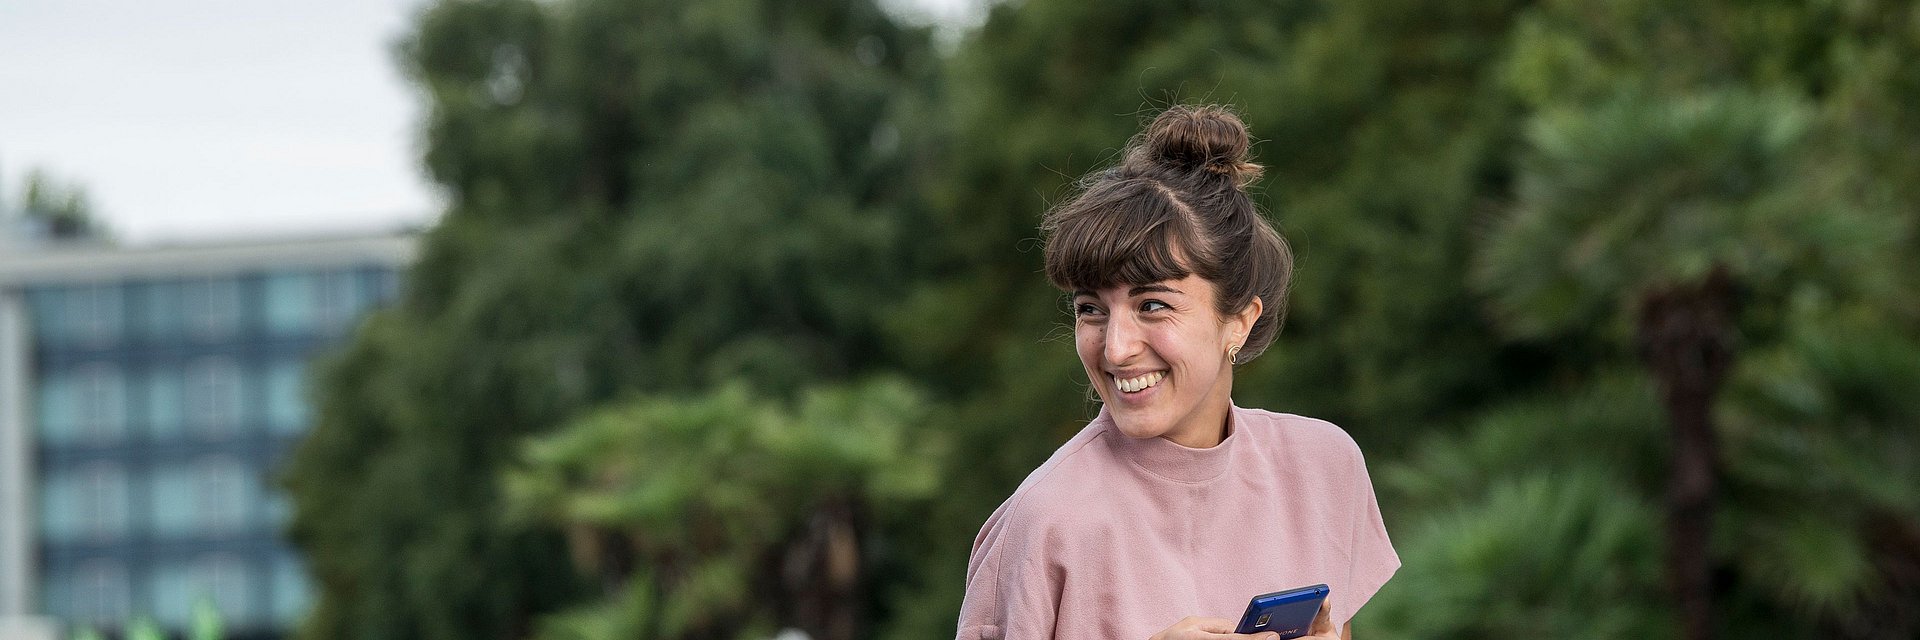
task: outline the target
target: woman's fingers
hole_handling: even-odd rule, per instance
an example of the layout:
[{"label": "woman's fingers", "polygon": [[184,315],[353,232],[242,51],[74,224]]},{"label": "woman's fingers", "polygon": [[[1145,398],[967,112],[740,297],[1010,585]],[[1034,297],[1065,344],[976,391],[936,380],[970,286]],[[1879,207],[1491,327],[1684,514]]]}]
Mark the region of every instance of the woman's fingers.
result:
[{"label": "woman's fingers", "polygon": [[1310,627],[1309,636],[1320,636],[1324,635],[1337,636],[1337,632],[1330,618],[1330,600],[1323,599],[1319,609]]},{"label": "woman's fingers", "polygon": [[1277,640],[1277,634],[1267,633],[1248,635],[1234,633],[1234,621],[1220,618],[1188,617],[1178,622],[1171,627],[1154,636],[1155,640]]},{"label": "woman's fingers", "polygon": [[1278,640],[1278,634],[1271,632],[1262,632],[1254,634],[1236,634],[1236,623],[1232,620],[1220,618],[1196,618],[1197,625],[1193,629],[1206,632],[1209,639],[1254,640]]}]

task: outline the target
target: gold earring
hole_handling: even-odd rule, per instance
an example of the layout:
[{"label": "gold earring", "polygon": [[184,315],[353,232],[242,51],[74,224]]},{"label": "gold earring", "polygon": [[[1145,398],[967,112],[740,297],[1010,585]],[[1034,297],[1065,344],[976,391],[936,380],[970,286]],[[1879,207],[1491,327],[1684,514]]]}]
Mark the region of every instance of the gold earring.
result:
[{"label": "gold earring", "polygon": [[1241,345],[1233,345],[1228,349],[1228,353],[1230,364],[1238,364],[1237,359],[1237,355],[1241,348]]}]

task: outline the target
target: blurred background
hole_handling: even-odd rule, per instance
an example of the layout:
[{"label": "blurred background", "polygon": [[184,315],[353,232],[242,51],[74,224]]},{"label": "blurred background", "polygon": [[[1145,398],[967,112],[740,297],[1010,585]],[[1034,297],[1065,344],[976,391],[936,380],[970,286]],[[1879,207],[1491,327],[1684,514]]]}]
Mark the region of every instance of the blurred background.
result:
[{"label": "blurred background", "polygon": [[1334,420],[1360,442],[1403,568],[1355,619],[1361,638],[1920,638],[1920,63],[1920,7],[1891,0],[1074,1],[442,0],[309,4],[22,1],[0,6],[0,638],[844,639],[952,637],[973,534],[1020,480],[1096,412],[1073,352],[1064,301],[1039,274],[1039,215],[1169,103],[1226,102],[1245,116],[1268,174],[1254,191],[1299,255],[1288,323],[1274,350],[1239,371],[1237,403]]}]

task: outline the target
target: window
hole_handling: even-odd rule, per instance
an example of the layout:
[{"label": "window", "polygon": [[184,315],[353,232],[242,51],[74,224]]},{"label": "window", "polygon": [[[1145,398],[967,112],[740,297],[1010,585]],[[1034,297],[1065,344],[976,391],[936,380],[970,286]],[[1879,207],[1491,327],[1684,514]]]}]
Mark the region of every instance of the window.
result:
[{"label": "window", "polygon": [[42,533],[51,543],[88,543],[109,541],[125,537],[128,524],[128,494],[126,474],[116,463],[100,462],[77,468],[51,472],[42,488],[41,516]]},{"label": "window", "polygon": [[183,304],[189,332],[200,339],[218,339],[228,337],[237,332],[240,322],[239,285],[237,281],[227,278],[202,278],[188,281],[183,286]]},{"label": "window", "polygon": [[204,436],[219,436],[233,433],[241,420],[243,404],[241,390],[242,378],[237,364],[227,358],[205,358],[195,362],[188,368],[186,383],[186,415],[196,432]]},{"label": "window", "polygon": [[266,301],[267,329],[272,335],[279,336],[310,334],[315,328],[317,295],[314,275],[303,273],[282,273],[269,276],[266,281]]},{"label": "window", "polygon": [[242,557],[224,552],[195,558],[190,562],[163,560],[155,565],[146,582],[146,594],[156,620],[162,626],[178,628],[186,626],[191,620],[196,604],[204,600],[213,604],[229,627],[254,625],[259,621],[255,592],[267,585],[253,575],[248,564]]},{"label": "window", "polygon": [[310,601],[311,586],[303,566],[294,554],[282,554],[274,560],[272,568],[272,617],[277,626],[290,627],[305,615]]},{"label": "window", "polygon": [[128,491],[126,473],[115,463],[99,463],[82,468],[81,477],[80,525],[83,532],[89,537],[96,540],[111,540],[125,536],[128,521],[127,514]]},{"label": "window", "polygon": [[255,589],[247,565],[238,557],[226,554],[202,557],[195,562],[189,578],[189,591],[200,597],[208,597],[224,619],[238,626],[252,623],[255,619],[252,599]]},{"label": "window", "polygon": [[37,419],[40,436],[46,442],[52,444],[70,444],[80,439],[78,390],[73,375],[69,373],[50,373],[42,381],[37,390]]},{"label": "window", "polygon": [[115,283],[94,283],[36,289],[28,294],[35,333],[42,344],[94,347],[108,346],[119,339],[123,323],[122,288]]},{"label": "window", "polygon": [[125,380],[118,368],[109,363],[95,363],[81,365],[66,371],[51,372],[43,380],[37,392],[37,405],[39,433],[49,444],[103,444],[118,441],[125,435],[127,420],[127,398]]},{"label": "window", "polygon": [[80,439],[94,443],[109,443],[121,439],[126,432],[127,401],[124,378],[117,367],[106,363],[98,363],[81,367],[77,372],[78,428]]},{"label": "window", "polygon": [[338,334],[350,327],[362,310],[362,299],[357,272],[340,270],[322,274],[320,278],[319,296],[316,308],[318,323],[328,334]]},{"label": "window", "polygon": [[141,330],[147,339],[158,341],[176,340],[182,335],[184,320],[184,290],[180,283],[172,281],[157,281],[146,284],[142,289],[144,296]]},{"label": "window", "polygon": [[182,372],[177,368],[163,363],[149,370],[144,378],[146,422],[150,433],[154,439],[163,441],[178,438],[185,423],[184,388]]},{"label": "window", "polygon": [[199,461],[194,470],[194,511],[196,515],[196,526],[202,533],[223,534],[241,530],[246,523],[246,515],[255,497],[256,491],[245,466],[231,459],[215,458]]},{"label": "window", "polygon": [[123,320],[121,286],[103,283],[77,286],[68,290],[66,298],[67,306],[66,318],[71,324],[71,338],[78,344],[93,347],[110,345],[119,338]]},{"label": "window", "polygon": [[145,583],[146,601],[151,608],[156,622],[163,627],[176,628],[186,627],[191,619],[192,606],[197,595],[191,591],[191,577],[188,565],[180,560],[163,559],[151,566]]},{"label": "window", "polygon": [[197,520],[195,489],[192,468],[184,466],[160,467],[154,471],[148,508],[147,520],[154,536],[161,538],[177,538],[190,536],[194,533]]},{"label": "window", "polygon": [[31,287],[26,290],[25,299],[32,326],[32,332],[37,343],[42,344],[59,344],[65,341],[64,329],[68,326],[64,316],[64,290],[56,288]]},{"label": "window", "polygon": [[269,426],[276,434],[298,434],[307,426],[309,415],[305,386],[306,362],[298,359],[286,358],[273,362],[266,375],[267,399],[267,415]]},{"label": "window", "polygon": [[126,569],[118,562],[102,559],[88,561],[80,565],[73,575],[70,587],[68,612],[73,619],[100,626],[118,626],[125,623],[130,610],[130,596]]}]

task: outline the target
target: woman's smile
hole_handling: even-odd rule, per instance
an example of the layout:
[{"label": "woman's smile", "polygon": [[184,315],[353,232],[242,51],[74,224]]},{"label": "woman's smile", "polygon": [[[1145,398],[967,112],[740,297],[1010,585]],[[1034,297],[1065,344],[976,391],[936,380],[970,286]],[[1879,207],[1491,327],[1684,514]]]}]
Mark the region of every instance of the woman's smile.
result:
[{"label": "woman's smile", "polygon": [[1120,374],[1110,374],[1117,389],[1128,396],[1137,396],[1143,394],[1148,390],[1154,387],[1165,378],[1167,372],[1162,370],[1122,378]]}]

